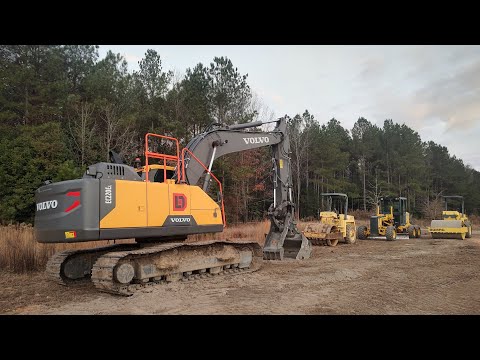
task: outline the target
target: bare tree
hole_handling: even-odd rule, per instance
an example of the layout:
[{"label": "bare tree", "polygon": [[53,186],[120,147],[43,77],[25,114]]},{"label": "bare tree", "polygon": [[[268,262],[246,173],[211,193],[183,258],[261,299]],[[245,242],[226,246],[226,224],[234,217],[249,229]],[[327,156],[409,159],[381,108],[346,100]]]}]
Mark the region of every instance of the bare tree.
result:
[{"label": "bare tree", "polygon": [[292,153],[291,162],[293,175],[296,181],[296,203],[297,211],[296,216],[298,220],[300,217],[300,206],[301,184],[303,178],[307,178],[308,174],[306,170],[306,164],[309,146],[311,141],[310,131],[310,126],[314,120],[312,114],[311,116],[306,110],[302,116],[296,115],[293,119],[289,119],[289,127],[290,145]]},{"label": "bare tree", "polygon": [[168,90],[170,90],[182,82],[185,78],[185,73],[182,71],[175,68],[170,72],[171,74],[171,81],[168,87]]},{"label": "bare tree", "polygon": [[375,183],[368,182],[369,184],[370,189],[366,197],[366,203],[367,203],[371,206],[376,206],[378,203],[380,198],[384,195],[382,192],[382,188],[379,186],[378,181],[378,170],[376,167],[375,172]]},{"label": "bare tree", "polygon": [[102,140],[102,144],[107,161],[109,160],[109,154],[110,150],[117,150],[120,155],[133,154],[138,148],[138,142],[133,125],[122,119],[119,113],[118,107],[114,104],[109,103],[101,106],[100,111],[100,119],[101,117],[105,129],[104,136]]},{"label": "bare tree", "polygon": [[428,196],[423,200],[422,205],[422,212],[426,219],[427,219],[431,220],[440,218],[443,210],[444,208],[444,203],[441,198],[441,194],[446,190],[441,190],[443,191],[438,192],[432,200]]},{"label": "bare tree", "polygon": [[[261,99],[257,93],[252,92],[252,97],[250,101],[249,108],[249,113],[255,113],[254,117],[252,121],[262,121],[267,122],[271,121],[275,119],[275,115],[274,111],[269,108]],[[272,125],[266,131],[273,129],[274,125]]]},{"label": "bare tree", "polygon": [[87,102],[81,102],[73,105],[73,114],[68,116],[68,129],[76,149],[78,150],[80,164],[83,168],[87,157],[90,152],[92,144],[92,139],[96,129],[96,124],[93,114],[95,107],[94,105]]}]

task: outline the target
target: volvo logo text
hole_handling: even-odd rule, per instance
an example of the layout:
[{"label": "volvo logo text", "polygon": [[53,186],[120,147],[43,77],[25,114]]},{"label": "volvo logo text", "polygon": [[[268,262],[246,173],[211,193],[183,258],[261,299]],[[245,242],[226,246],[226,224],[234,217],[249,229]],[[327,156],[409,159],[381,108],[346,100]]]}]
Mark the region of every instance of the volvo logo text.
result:
[{"label": "volvo logo text", "polygon": [[55,209],[58,205],[58,201],[56,200],[49,200],[51,201],[40,202],[42,203],[37,203],[36,206],[37,211],[40,211],[50,209]]},{"label": "volvo logo text", "polygon": [[261,137],[249,137],[243,138],[244,142],[247,144],[258,144],[269,143],[269,137],[263,136]]},{"label": "volvo logo text", "polygon": [[173,218],[174,217],[170,218],[171,222],[176,223],[190,223],[190,220],[192,220],[188,217],[177,217]]}]

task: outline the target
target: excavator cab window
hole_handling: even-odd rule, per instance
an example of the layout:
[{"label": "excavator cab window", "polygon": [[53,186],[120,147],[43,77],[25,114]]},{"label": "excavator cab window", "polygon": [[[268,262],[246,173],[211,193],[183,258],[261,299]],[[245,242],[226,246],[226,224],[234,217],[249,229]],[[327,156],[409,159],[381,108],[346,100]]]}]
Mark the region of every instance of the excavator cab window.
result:
[{"label": "excavator cab window", "polygon": [[[161,170],[156,170],[156,172],[154,176],[151,175],[152,169],[149,174],[149,178],[153,178],[153,181],[156,182],[160,182],[160,183],[165,181],[164,177],[164,173],[163,170],[159,169]],[[174,173],[174,171],[172,170],[166,170],[166,173],[167,179],[171,179],[173,177]]]},{"label": "excavator cab window", "polygon": [[[155,168],[149,170],[149,175],[148,175],[150,183],[151,182],[156,182],[161,183],[165,181],[164,176],[164,172],[162,168],[159,169]],[[172,179],[174,175],[175,171],[173,170],[167,169],[166,171],[166,175],[167,179]],[[144,180],[146,179],[145,172],[143,171],[143,167],[137,170],[136,170],[139,176]]]}]

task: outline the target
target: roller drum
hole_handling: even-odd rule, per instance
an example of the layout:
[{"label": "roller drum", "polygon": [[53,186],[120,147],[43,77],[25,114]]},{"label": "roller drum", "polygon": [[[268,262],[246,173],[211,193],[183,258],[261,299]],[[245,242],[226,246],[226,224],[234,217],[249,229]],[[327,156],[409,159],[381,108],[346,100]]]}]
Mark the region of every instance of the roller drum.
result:
[{"label": "roller drum", "polygon": [[[432,220],[430,228],[430,232],[433,239],[457,239],[461,240],[465,239],[465,235],[468,230],[466,227],[462,226],[462,220]],[[460,232],[438,232],[434,229],[446,229],[449,228],[457,228]]]}]

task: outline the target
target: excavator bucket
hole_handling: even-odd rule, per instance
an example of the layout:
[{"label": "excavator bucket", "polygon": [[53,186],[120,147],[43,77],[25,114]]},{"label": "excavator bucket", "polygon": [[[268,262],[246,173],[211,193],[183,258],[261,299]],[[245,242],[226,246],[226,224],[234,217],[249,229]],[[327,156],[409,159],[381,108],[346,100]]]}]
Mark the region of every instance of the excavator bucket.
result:
[{"label": "excavator bucket", "polygon": [[467,227],[462,225],[462,220],[432,220],[430,228],[428,229],[433,239],[457,239],[461,240],[465,239],[468,231]]},{"label": "excavator bucket", "polygon": [[271,222],[270,230],[266,238],[262,256],[266,260],[283,260],[284,257],[300,260],[309,259],[312,249],[312,243],[297,229],[296,224],[293,220],[293,203],[286,201],[276,208],[271,204],[269,211],[269,215]]},{"label": "excavator bucket", "polygon": [[266,260],[283,260],[284,257],[300,260],[307,259],[309,258],[312,250],[312,244],[303,234],[298,231],[290,213],[285,216],[284,221],[280,222],[274,217],[273,213],[270,213],[272,221],[269,233],[266,238],[263,253],[263,258]]},{"label": "excavator bucket", "polygon": [[284,256],[288,258],[293,258],[299,260],[308,259],[311,254],[311,244],[309,240],[304,236],[300,232],[293,237],[285,239],[283,244],[284,250]]},{"label": "excavator bucket", "polygon": [[263,258],[266,260],[283,260],[284,257],[300,260],[307,259],[310,257],[312,246],[309,240],[302,234],[298,233],[293,236],[286,237],[282,237],[283,233],[270,231],[270,232],[267,236],[263,252]]}]

